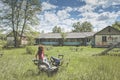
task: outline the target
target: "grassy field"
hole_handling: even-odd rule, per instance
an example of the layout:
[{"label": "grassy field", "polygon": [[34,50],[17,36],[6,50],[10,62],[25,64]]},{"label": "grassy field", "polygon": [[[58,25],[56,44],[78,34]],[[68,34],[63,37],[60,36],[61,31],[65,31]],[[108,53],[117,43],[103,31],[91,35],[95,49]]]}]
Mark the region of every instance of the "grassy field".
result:
[{"label": "grassy field", "polygon": [[[45,73],[41,73],[40,75],[37,74],[38,72],[37,66],[34,65],[32,61],[33,58],[34,60],[34,53],[30,55],[31,54],[26,54],[26,50],[25,48],[21,48],[15,49],[4,50],[4,54],[1,58],[0,56],[0,80],[120,80],[120,57],[116,56],[92,56],[92,54],[96,54],[104,50],[103,48],[99,48],[83,47],[66,47],[68,46],[60,47],[50,47],[49,45],[48,50],[45,50],[45,54],[47,54],[49,58],[51,56],[56,56],[59,54],[63,54],[64,56],[64,62],[63,66],[61,66],[57,74],[53,75],[52,77],[48,77]],[[32,47],[36,50],[38,48],[35,46]],[[69,62],[68,66],[66,66],[66,62],[67,63]]]}]

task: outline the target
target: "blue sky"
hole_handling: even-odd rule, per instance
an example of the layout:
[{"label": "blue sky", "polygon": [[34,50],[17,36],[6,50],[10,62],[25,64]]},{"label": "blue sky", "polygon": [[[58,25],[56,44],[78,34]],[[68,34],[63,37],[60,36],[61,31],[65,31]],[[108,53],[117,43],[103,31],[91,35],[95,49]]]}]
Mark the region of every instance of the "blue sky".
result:
[{"label": "blue sky", "polygon": [[[116,21],[120,21],[120,0],[40,0],[41,2],[42,10],[38,16],[40,20],[39,19],[40,23],[37,27],[36,25],[35,28],[36,30],[41,32],[43,31],[47,33],[48,32],[52,32],[52,28],[55,26],[58,26],[62,28],[64,32],[69,32],[73,29],[72,27],[73,23],[80,22],[82,23],[83,22],[87,21],[91,23],[93,25],[94,31],[98,31],[106,27],[111,25]],[[4,9],[1,7],[4,7],[3,4],[2,5],[0,1],[0,9]],[[1,12],[0,15],[3,15]]]},{"label": "blue sky", "polygon": [[76,22],[82,22],[86,21],[90,22],[93,26],[94,27],[94,31],[98,31],[109,25],[113,24],[116,21],[120,21],[120,0],[41,0],[42,4],[42,10],[40,15],[39,16],[40,20],[40,24],[37,30],[47,32],[51,32],[53,27],[55,26],[59,26],[66,32],[67,32],[71,31],[72,27],[72,24]]}]

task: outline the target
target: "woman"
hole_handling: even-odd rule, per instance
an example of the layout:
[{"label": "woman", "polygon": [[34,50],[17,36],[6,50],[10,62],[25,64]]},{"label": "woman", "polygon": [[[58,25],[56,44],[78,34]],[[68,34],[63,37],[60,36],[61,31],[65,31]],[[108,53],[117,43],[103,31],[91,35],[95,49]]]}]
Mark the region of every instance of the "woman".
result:
[{"label": "woman", "polygon": [[37,60],[38,57],[38,59],[43,61],[44,55],[44,48],[41,44],[38,48],[38,50],[35,56]]},{"label": "woman", "polygon": [[38,50],[35,56],[37,60],[37,58],[38,58],[40,62],[40,64],[44,64],[45,65],[49,68],[51,68],[50,64],[48,63],[50,62],[48,62],[46,57],[44,57],[44,48],[41,44],[38,48]]}]

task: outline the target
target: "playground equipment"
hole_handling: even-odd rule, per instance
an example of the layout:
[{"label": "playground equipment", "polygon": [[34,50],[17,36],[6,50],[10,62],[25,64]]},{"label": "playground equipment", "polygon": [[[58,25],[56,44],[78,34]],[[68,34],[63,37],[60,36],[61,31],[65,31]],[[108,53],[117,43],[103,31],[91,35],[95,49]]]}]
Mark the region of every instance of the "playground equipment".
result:
[{"label": "playground equipment", "polygon": [[116,47],[120,45],[120,42],[119,42],[115,44],[110,46],[109,48],[100,53],[100,55],[104,55],[108,54],[109,50],[110,51]]},{"label": "playground equipment", "polygon": [[58,55],[58,57],[57,58],[52,56],[51,56],[49,61],[46,57],[43,59],[43,61],[35,59],[33,60],[34,64],[38,66],[38,70],[39,70],[38,74],[40,74],[42,72],[46,72],[48,76],[54,75],[52,74],[55,73],[58,71],[60,65],[61,66],[63,62],[63,59],[64,55]]},{"label": "playground equipment", "polygon": [[112,45],[108,48],[101,52],[101,53],[93,55],[93,56],[102,55],[107,55],[109,51],[110,51],[117,47],[118,48],[120,48],[120,42],[117,43]]}]

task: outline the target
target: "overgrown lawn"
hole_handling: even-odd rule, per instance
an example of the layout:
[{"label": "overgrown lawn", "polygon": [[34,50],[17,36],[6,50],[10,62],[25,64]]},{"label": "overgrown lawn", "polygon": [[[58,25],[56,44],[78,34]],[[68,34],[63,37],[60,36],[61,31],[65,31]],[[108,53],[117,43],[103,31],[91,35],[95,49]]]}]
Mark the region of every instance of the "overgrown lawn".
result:
[{"label": "overgrown lawn", "polygon": [[[119,80],[120,78],[120,57],[116,56],[93,56],[91,55],[99,53],[104,50],[104,48],[100,48],[82,47],[76,47],[70,46],[58,47],[46,46],[45,52],[48,56],[49,59],[52,55],[53,56],[57,57],[58,54],[63,54],[64,56],[64,62],[63,66],[61,66],[57,74],[56,74],[51,77],[49,77],[45,74],[47,73],[42,73],[39,75],[37,74],[38,72],[37,66],[34,65],[32,61],[33,58],[34,60],[34,54],[36,53],[30,54],[26,54],[26,50],[25,48],[21,48],[15,49],[4,50],[4,54],[1,58],[0,56],[0,80]],[[37,50],[37,46],[33,46],[32,48],[36,51]],[[66,65],[67,63],[68,65],[68,66]]]}]

